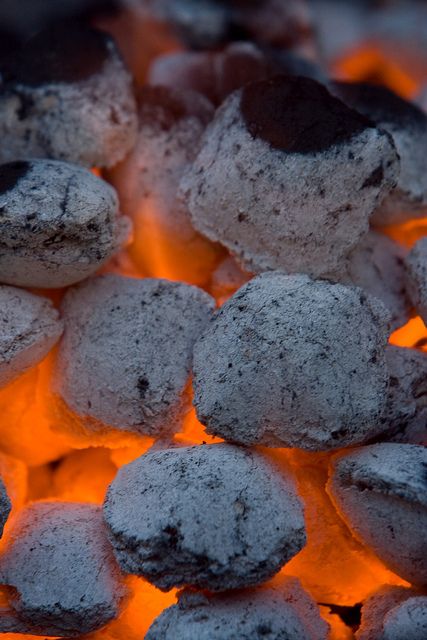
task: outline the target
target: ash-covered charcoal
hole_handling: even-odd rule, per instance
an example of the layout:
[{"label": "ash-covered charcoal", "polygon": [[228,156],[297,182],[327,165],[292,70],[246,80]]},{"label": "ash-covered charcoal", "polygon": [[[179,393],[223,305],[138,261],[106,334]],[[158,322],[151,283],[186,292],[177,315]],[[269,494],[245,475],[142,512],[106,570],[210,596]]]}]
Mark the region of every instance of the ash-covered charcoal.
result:
[{"label": "ash-covered charcoal", "polygon": [[268,273],[254,278],[227,301],[196,343],[194,351],[194,401],[199,419],[209,433],[246,445],[261,443],[269,446],[294,447],[311,450],[327,450],[359,443],[383,431],[382,416],[385,408],[389,375],[385,363],[385,349],[388,335],[387,312],[381,303],[358,288],[312,280],[303,275],[289,276],[279,273]]},{"label": "ash-covered charcoal", "polygon": [[3,69],[3,81],[0,92],[0,135],[2,142],[0,153],[1,163],[30,157],[64,160],[88,166],[111,167],[121,160],[134,144],[137,126],[136,105],[131,78],[111,38],[102,32],[80,26],[67,24],[41,32],[28,41],[17,54],[11,56],[8,63]]},{"label": "ash-covered charcoal", "polygon": [[47,160],[34,160],[9,163],[0,166],[0,282],[20,286],[47,288],[64,287],[82,280],[92,274],[110,258],[126,241],[130,230],[130,219],[118,216],[118,198],[113,188],[87,170],[72,164]]},{"label": "ash-covered charcoal", "polygon": [[121,572],[115,561],[112,550],[107,538],[100,508],[94,505],[62,502],[35,502],[20,511],[13,522],[0,562],[0,583],[13,587],[17,591],[10,599],[11,612],[4,620],[0,614],[0,627],[1,631],[22,632],[52,636],[75,636],[96,630],[119,615],[122,601],[126,595]]},{"label": "ash-covered charcoal", "polygon": [[215,444],[164,450],[146,454],[120,469],[107,494],[104,510],[110,538],[120,565],[124,570],[144,577],[162,590],[183,586],[194,586],[214,591],[258,585],[272,576],[305,545],[305,531],[302,507],[290,473],[278,469],[260,453],[228,444]]},{"label": "ash-covered charcoal", "polygon": [[385,421],[388,430],[383,435],[383,439],[392,441],[412,444],[427,445],[427,353],[413,349],[388,345],[386,349],[386,359],[388,368],[390,372],[390,381]]},{"label": "ash-covered charcoal", "polygon": [[375,225],[384,225],[402,222],[415,217],[424,217],[427,213],[427,157],[425,151],[427,144],[427,115],[416,105],[405,100],[386,87],[361,83],[335,83],[332,90],[347,104],[372,120],[377,126],[391,135],[400,158],[400,173],[396,188],[379,204],[370,221]]},{"label": "ash-covered charcoal", "polygon": [[190,402],[186,389],[189,383],[193,344],[209,320],[214,306],[212,298],[196,287],[160,279],[133,279],[111,274],[90,280],[67,292],[62,305],[65,330],[59,348],[53,380],[53,387],[68,407],[90,431],[110,427],[152,436],[160,436],[177,430]]},{"label": "ash-covered charcoal", "polygon": [[344,283],[351,283],[360,287],[370,294],[381,300],[390,312],[392,330],[404,326],[409,319],[411,311],[411,305],[406,291],[404,257],[405,251],[402,246],[380,233],[370,231],[364,236],[356,247],[349,255],[347,260],[346,269],[337,275],[338,280]]},{"label": "ash-covered charcoal", "polygon": [[356,640],[420,640],[427,637],[427,597],[414,589],[399,587],[385,586],[363,603],[361,624],[356,634]]},{"label": "ash-covered charcoal", "polygon": [[414,246],[406,259],[406,284],[409,295],[417,311],[427,324],[427,237],[423,237]]},{"label": "ash-covered charcoal", "polygon": [[382,443],[360,448],[350,453],[338,454],[331,464],[330,477],[328,484],[328,491],[338,511],[354,535],[372,550],[385,563],[387,567],[409,582],[421,586],[427,584],[427,495],[426,491],[427,449],[418,445],[390,443]]},{"label": "ash-covered charcoal", "polygon": [[226,100],[205,132],[198,157],[181,182],[181,197],[187,202],[195,227],[212,240],[221,242],[251,271],[257,272],[272,269],[306,273],[317,276],[339,269],[345,257],[368,230],[370,216],[377,205],[395,185],[398,172],[398,157],[390,134],[375,128],[372,122],[330,95],[326,89],[316,81],[302,77],[278,76],[273,79],[251,83],[233,94]]},{"label": "ash-covered charcoal", "polygon": [[0,286],[0,388],[6,385],[28,369],[40,362],[58,340],[63,330],[63,326],[58,313],[49,300],[45,298],[14,287],[6,286]]},{"label": "ash-covered charcoal", "polygon": [[212,275],[210,283],[210,292],[218,302],[220,306],[240,288],[250,280],[252,276],[248,273],[243,271],[231,256],[227,256],[219,265]]},{"label": "ash-covered charcoal", "polygon": [[146,640],[223,640],[265,640],[266,636],[270,640],[325,640],[328,636],[328,625],[321,618],[316,604],[295,578],[284,577],[278,585],[264,587],[251,590],[215,595],[205,595],[197,592],[185,591],[180,594],[178,603],[165,610],[153,623],[146,636]]},{"label": "ash-covered charcoal", "polygon": [[7,490],[0,476],[0,539],[3,534],[4,527],[7,521],[12,507],[10,499],[7,493]]},{"label": "ash-covered charcoal", "polygon": [[194,229],[188,210],[176,199],[179,181],[196,156],[202,133],[213,115],[213,107],[205,97],[192,91],[157,87],[144,87],[140,94],[139,129],[136,145],[131,153],[110,173],[110,180],[117,189],[124,212],[133,218],[134,226],[134,241],[130,249],[133,260],[149,277],[158,273],[158,265],[149,244],[155,244],[157,253],[161,255],[166,273],[173,273],[174,278],[199,285],[205,284],[217,262],[223,248],[214,245]]}]

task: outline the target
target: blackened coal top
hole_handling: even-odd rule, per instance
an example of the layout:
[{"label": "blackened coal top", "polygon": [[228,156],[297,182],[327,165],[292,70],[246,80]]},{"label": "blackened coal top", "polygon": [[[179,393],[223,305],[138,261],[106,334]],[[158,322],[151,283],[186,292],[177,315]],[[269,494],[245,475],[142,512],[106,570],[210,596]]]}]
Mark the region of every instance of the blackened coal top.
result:
[{"label": "blackened coal top", "polygon": [[13,189],[19,180],[26,175],[30,168],[30,163],[23,161],[19,161],[1,165],[0,166],[0,194],[2,194]]},{"label": "blackened coal top", "polygon": [[23,44],[17,55],[10,56],[4,68],[4,78],[6,83],[19,84],[36,87],[42,85],[54,83],[73,83],[85,80],[102,69],[104,63],[109,56],[109,36],[103,32],[75,23],[61,24],[40,32]]},{"label": "blackened coal top", "polygon": [[367,128],[375,126],[368,118],[348,107],[328,92],[326,88],[316,81],[305,77],[289,76],[277,76],[273,78],[249,84],[242,90],[241,111],[247,127],[252,136],[261,138],[277,149],[294,153],[311,153],[320,152],[340,144],[347,142]]},{"label": "blackened coal top", "polygon": [[425,129],[427,120],[426,115],[415,105],[402,98],[386,87],[382,86],[365,83],[351,83],[337,82],[335,84],[338,94],[345,103],[369,117],[377,124],[386,123],[391,123],[402,127],[415,126],[420,126]]}]

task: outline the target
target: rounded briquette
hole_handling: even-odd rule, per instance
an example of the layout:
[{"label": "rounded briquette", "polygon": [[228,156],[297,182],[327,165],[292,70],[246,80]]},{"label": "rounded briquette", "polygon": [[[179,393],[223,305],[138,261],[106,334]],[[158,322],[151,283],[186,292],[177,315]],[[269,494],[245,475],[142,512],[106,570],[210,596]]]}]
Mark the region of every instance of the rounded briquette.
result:
[{"label": "rounded briquette", "polygon": [[425,150],[427,143],[427,116],[419,107],[397,95],[391,90],[383,86],[360,83],[334,83],[331,89],[347,104],[375,122],[376,126],[387,132],[392,136],[400,161],[400,172],[396,188],[381,202],[372,217],[371,223],[378,226],[400,223],[416,217],[424,217],[427,213],[427,157]]},{"label": "rounded briquette", "polygon": [[63,326],[58,313],[49,299],[35,295],[18,288],[7,286],[0,286],[0,388],[6,385],[31,367],[37,364],[50,350],[62,334]]},{"label": "rounded briquette", "polygon": [[427,496],[426,487],[427,449],[418,445],[390,443],[382,443],[359,448],[355,451],[339,454],[332,460],[328,487],[328,491],[338,511],[354,535],[381,559],[387,567],[404,579],[416,585],[422,586],[427,584]]},{"label": "rounded briquette", "polygon": [[320,617],[318,607],[308,593],[304,591],[297,579],[286,577],[277,585],[269,585],[256,589],[216,595],[185,591],[180,594],[178,603],[164,610],[151,626],[146,636],[146,640],[222,640],[276,640],[326,640],[328,633],[328,625]]},{"label": "rounded briquette", "polygon": [[107,34],[72,22],[65,25],[56,25],[35,35],[26,42],[18,53],[10,56],[8,63],[2,66],[2,84],[0,88],[0,135],[2,142],[0,153],[0,162],[7,162],[24,158],[48,158],[73,162],[89,167],[95,166],[106,167],[114,166],[133,146],[137,126],[136,105],[131,77],[123,62],[113,41]]},{"label": "rounded briquette", "polygon": [[426,324],[427,322],[427,237],[423,237],[416,243],[406,258],[406,284],[409,295],[415,308]]},{"label": "rounded briquette", "polygon": [[10,600],[11,613],[6,617],[10,625],[7,630],[41,635],[70,637],[94,631],[119,616],[122,601],[126,594],[120,570],[115,561],[105,530],[100,507],[88,504],[60,502],[34,502],[20,511],[12,523],[0,564],[0,582],[13,588],[17,592]]},{"label": "rounded briquette", "polygon": [[79,420],[91,430],[108,427],[154,436],[169,434],[179,429],[181,420],[189,408],[190,398],[186,390],[189,384],[193,344],[209,320],[214,307],[213,299],[197,287],[160,279],[135,279],[114,275],[107,275],[92,279],[67,292],[62,305],[65,332],[59,346],[53,383],[54,389]]},{"label": "rounded briquette", "polygon": [[366,117],[348,108],[316,81],[304,77],[277,76],[272,79],[249,84],[229,97],[220,108],[203,136],[200,151],[192,167],[181,180],[181,197],[188,205],[195,227],[212,240],[220,242],[252,272],[279,269],[290,273],[301,272],[316,277],[341,268],[346,256],[368,230],[370,216],[379,203],[396,183],[399,161],[391,136],[375,127]]},{"label": "rounded briquette", "polygon": [[123,245],[129,235],[130,223],[128,218],[119,216],[117,195],[112,187],[89,171],[72,164],[48,160],[30,160],[0,165],[0,282],[25,287],[53,288],[64,287],[82,280],[95,272]]},{"label": "rounded briquette", "polygon": [[278,469],[260,453],[228,444],[215,444],[162,450],[146,454],[120,469],[108,491],[104,506],[104,513],[110,537],[118,562],[124,571],[142,576],[159,588],[166,591],[174,587],[189,586],[216,591],[259,585],[271,577],[305,545],[305,532],[303,511],[290,473]]},{"label": "rounded briquette", "polygon": [[197,342],[194,349],[194,401],[199,419],[208,433],[246,445],[260,444],[283,447],[296,447],[311,450],[328,450],[359,443],[383,431],[382,417],[385,407],[389,375],[385,363],[385,349],[388,335],[387,312],[381,303],[358,288],[312,280],[304,275],[288,276],[278,272],[271,272],[257,277],[244,286],[225,303]]}]

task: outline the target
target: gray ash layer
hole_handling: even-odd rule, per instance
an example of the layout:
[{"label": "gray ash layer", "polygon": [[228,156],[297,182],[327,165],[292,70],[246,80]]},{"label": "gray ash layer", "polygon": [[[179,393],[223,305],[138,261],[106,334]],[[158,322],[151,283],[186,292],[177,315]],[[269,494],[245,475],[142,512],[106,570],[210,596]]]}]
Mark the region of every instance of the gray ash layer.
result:
[{"label": "gray ash layer", "polygon": [[416,243],[409,254],[406,259],[406,284],[408,291],[410,297],[416,310],[422,318],[425,323],[427,323],[427,237],[423,237]]},{"label": "gray ash layer", "polygon": [[426,489],[427,451],[424,447],[409,444],[381,443],[361,448],[349,453],[340,454],[332,462],[328,491],[339,512],[355,536],[373,551],[390,569],[409,582],[421,586],[427,584],[427,494]]},{"label": "gray ash layer", "polygon": [[62,334],[63,326],[58,313],[49,300],[45,298],[14,287],[0,286],[0,388],[6,385],[31,367],[37,364],[50,350]]},{"label": "gray ash layer", "polygon": [[4,527],[8,519],[12,506],[6,488],[2,479],[0,477],[0,539],[3,534]]},{"label": "gray ash layer", "polygon": [[383,225],[399,223],[415,217],[424,217],[427,212],[427,157],[425,151],[427,144],[427,116],[418,107],[398,96],[388,89],[384,87],[360,83],[336,83],[333,88],[337,95],[349,105],[374,121],[378,127],[388,132],[392,137],[400,158],[400,174],[396,188],[380,203],[371,220],[374,225]]},{"label": "gray ash layer", "polygon": [[194,351],[194,401],[199,419],[206,427],[207,432],[246,445],[259,443],[271,446],[297,447],[312,450],[327,450],[359,443],[384,431],[382,418],[385,408],[389,376],[385,362],[385,350],[388,334],[388,314],[381,302],[355,287],[310,280],[307,276],[287,276],[277,271],[256,277],[243,287],[221,308],[196,344]]},{"label": "gray ash layer", "polygon": [[250,84],[230,96],[222,105],[204,134],[200,151],[196,160],[181,182],[181,197],[188,205],[195,227],[212,240],[220,242],[250,271],[257,272],[274,269],[307,273],[315,277],[341,269],[346,257],[368,230],[370,216],[377,206],[396,184],[399,168],[399,161],[391,136],[375,127],[370,121],[331,96],[320,84],[307,78],[278,76],[273,79]]},{"label": "gray ash layer", "polygon": [[193,344],[208,322],[214,307],[212,298],[196,287],[160,279],[135,279],[114,275],[107,275],[90,280],[67,292],[62,307],[65,329],[59,348],[54,377],[54,387],[68,407],[92,429],[96,424],[153,436],[174,432],[179,429],[181,419],[187,410],[190,401],[185,392],[189,382]]},{"label": "gray ash layer", "polygon": [[0,134],[2,141],[0,161],[6,162],[27,158],[48,158],[73,162],[89,167],[96,166],[109,167],[121,160],[133,145],[137,126],[136,106],[131,77],[118,53],[114,43],[107,35],[95,30],[67,25],[65,29],[59,26],[33,37],[4,70],[2,84],[0,88]]},{"label": "gray ash layer", "polygon": [[223,640],[265,640],[266,636],[270,640],[327,640],[328,625],[321,619],[317,606],[310,596],[303,590],[298,580],[294,578],[285,578],[276,586],[267,585],[258,589],[236,592],[230,594],[206,595],[188,591],[182,593],[177,604],[165,610],[152,624],[146,636],[146,640]]},{"label": "gray ash layer", "polygon": [[87,170],[72,164],[48,160],[31,160],[0,165],[0,282],[19,286],[49,288],[62,287],[82,280],[92,274],[108,260],[125,242],[129,233],[130,221],[118,215],[118,198],[113,188]]},{"label": "gray ash layer", "polygon": [[356,640],[420,640],[427,637],[427,597],[416,590],[399,587],[385,586],[364,602],[362,609],[362,619],[360,628],[356,631]]},{"label": "gray ash layer", "polygon": [[31,633],[50,636],[75,636],[98,629],[119,615],[121,602],[126,594],[121,573],[116,563],[106,535],[100,508],[94,505],[62,502],[36,502],[20,511],[13,523],[0,563],[0,582],[17,589],[10,601],[11,611],[8,617],[0,616],[0,627],[2,631]]},{"label": "gray ash layer", "polygon": [[290,474],[278,469],[260,453],[228,444],[214,444],[157,451],[143,456],[120,469],[107,494],[104,510],[110,538],[120,565],[124,570],[144,577],[162,590],[183,586],[194,586],[215,591],[258,585],[272,576],[305,545],[305,532],[303,512]]}]

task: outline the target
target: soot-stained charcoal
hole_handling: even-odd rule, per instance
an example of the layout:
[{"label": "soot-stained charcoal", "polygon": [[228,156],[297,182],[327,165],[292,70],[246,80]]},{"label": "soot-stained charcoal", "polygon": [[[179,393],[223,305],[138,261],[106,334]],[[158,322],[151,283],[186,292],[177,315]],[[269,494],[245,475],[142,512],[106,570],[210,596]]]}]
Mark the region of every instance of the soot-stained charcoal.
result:
[{"label": "soot-stained charcoal", "polygon": [[260,453],[228,444],[214,444],[163,450],[146,454],[120,469],[108,492],[104,506],[105,517],[116,556],[123,570],[142,576],[164,591],[180,586],[194,586],[214,591],[258,585],[272,576],[305,545],[305,530],[302,508],[289,472],[279,470]]},{"label": "soot-stained charcoal", "polygon": [[360,448],[350,453],[338,454],[331,464],[330,478],[328,484],[328,491],[340,514],[354,535],[374,552],[385,563],[387,567],[409,582],[421,586],[427,584],[427,494],[426,489],[427,449],[418,445],[390,443],[382,443]]},{"label": "soot-stained charcoal", "polygon": [[190,400],[185,390],[189,383],[193,344],[209,320],[214,306],[212,298],[196,287],[160,279],[135,279],[114,275],[107,275],[92,279],[67,292],[62,305],[65,330],[59,346],[53,385],[55,390],[69,408],[90,430],[107,426],[153,436],[170,433],[179,428],[181,419],[187,410]]},{"label": "soot-stained charcoal", "polygon": [[337,279],[344,283],[351,283],[362,288],[368,293],[380,299],[390,312],[392,330],[404,326],[409,319],[411,311],[411,305],[406,291],[404,257],[405,253],[403,247],[386,236],[371,230],[360,241],[356,247],[349,255],[347,259],[346,269],[337,274]]},{"label": "soot-stained charcoal", "polygon": [[414,349],[387,345],[386,354],[387,365],[390,372],[390,381],[385,422],[388,427],[382,439],[411,444],[427,445],[427,353]]},{"label": "soot-stained charcoal", "polygon": [[58,340],[63,329],[59,314],[48,299],[14,287],[6,286],[0,286],[0,388],[6,385],[31,367],[40,362]]},{"label": "soot-stained charcoal", "polygon": [[295,578],[285,577],[277,585],[225,594],[207,595],[195,592],[185,591],[180,594],[178,603],[166,609],[153,623],[146,636],[146,640],[223,640],[265,640],[266,636],[270,640],[326,640],[328,633],[328,626],[321,618],[316,604]]},{"label": "soot-stained charcoal", "polygon": [[376,225],[384,225],[402,222],[415,217],[424,217],[427,213],[427,158],[425,152],[427,144],[427,115],[416,105],[400,97],[386,87],[359,83],[335,83],[333,89],[344,102],[375,122],[376,126],[388,132],[393,138],[400,160],[400,172],[396,188],[381,202],[372,217],[371,222]]},{"label": "soot-stained charcoal", "polygon": [[195,345],[193,382],[197,414],[208,433],[246,445],[261,444],[283,447],[296,447],[311,450],[327,450],[359,443],[383,431],[382,417],[385,407],[389,375],[385,363],[385,349],[388,333],[387,312],[382,303],[358,288],[312,280],[304,275],[289,276],[274,271],[254,278],[225,303]]},{"label": "soot-stained charcoal", "polygon": [[69,25],[57,26],[39,33],[27,42],[19,53],[12,56],[4,69],[3,83],[0,89],[0,136],[2,140],[0,160],[6,162],[32,157],[65,160],[88,166],[110,167],[121,160],[133,145],[137,127],[136,104],[132,86],[132,78],[124,65],[112,39],[102,32],[87,28]]},{"label": "soot-stained charcoal", "polygon": [[0,282],[20,286],[48,288],[63,287],[80,281],[92,274],[108,260],[126,241],[130,227],[130,219],[118,216],[118,198],[113,188],[87,170],[72,164],[48,160],[30,160],[0,165]]},{"label": "soot-stained charcoal", "polygon": [[217,261],[217,253],[222,249],[215,246],[194,229],[188,210],[177,199],[177,189],[182,175],[195,158],[202,133],[213,115],[213,107],[205,97],[192,91],[158,87],[144,87],[140,94],[139,129],[136,144],[132,152],[110,173],[110,180],[118,191],[122,208],[134,221],[134,241],[130,251],[133,259],[146,275],[156,275],[158,268],[151,246],[154,242],[157,250],[163,257],[163,267],[174,274],[174,278],[200,285],[205,283]]},{"label": "soot-stained charcoal", "polygon": [[409,295],[417,311],[427,324],[427,238],[423,237],[414,246],[406,259],[406,283]]},{"label": "soot-stained charcoal", "polygon": [[95,505],[61,502],[36,502],[20,511],[11,524],[11,528],[0,562],[0,582],[13,587],[16,591],[9,600],[10,612],[8,616],[0,615],[0,627],[2,631],[21,632],[52,636],[75,636],[96,630],[119,615],[121,602],[126,594],[120,570],[116,563],[106,535],[101,509]]},{"label": "soot-stained charcoal", "polygon": [[0,477],[0,539],[3,534],[4,527],[6,523],[10,513],[12,505],[5,486],[2,479]]},{"label": "soot-stained charcoal", "polygon": [[250,271],[257,272],[274,269],[290,272],[303,272],[316,277],[340,268],[346,256],[368,230],[370,216],[379,203],[396,183],[398,172],[398,157],[390,135],[378,129],[364,116],[348,108],[316,81],[302,77],[278,76],[273,79],[251,83],[233,94],[224,102],[204,134],[200,151],[193,165],[181,181],[181,197],[187,202],[195,227],[209,238],[226,246]]},{"label": "soot-stained charcoal", "polygon": [[356,640],[420,640],[427,637],[427,597],[414,589],[400,587],[384,586],[363,603],[361,624],[356,633]]}]

